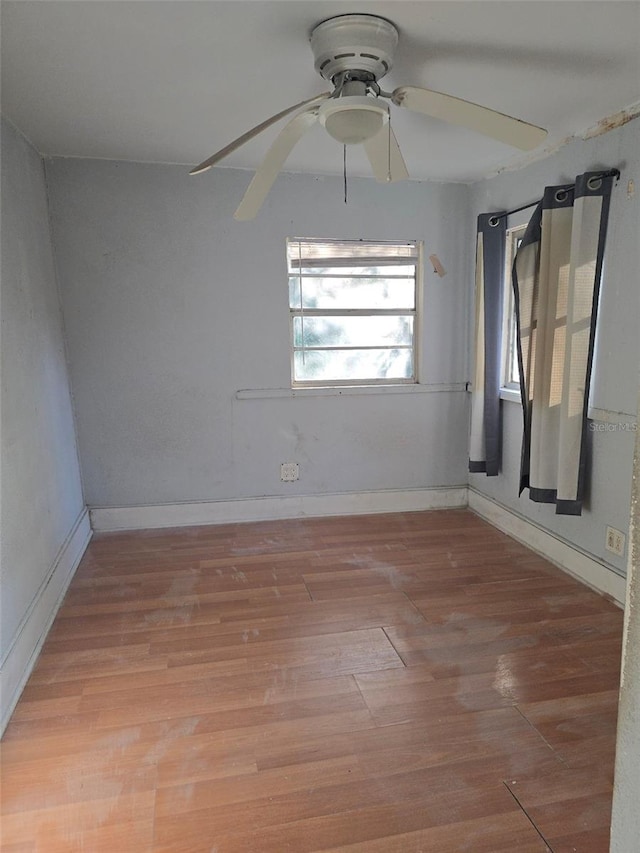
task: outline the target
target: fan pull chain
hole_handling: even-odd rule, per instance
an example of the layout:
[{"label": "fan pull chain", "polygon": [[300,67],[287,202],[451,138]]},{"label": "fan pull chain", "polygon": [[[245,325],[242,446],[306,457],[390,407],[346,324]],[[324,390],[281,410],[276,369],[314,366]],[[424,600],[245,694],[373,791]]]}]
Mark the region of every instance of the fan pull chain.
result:
[{"label": "fan pull chain", "polygon": [[346,143],[343,147],[343,166],[344,188],[344,202],[346,205],[348,201],[347,184],[347,148]]}]

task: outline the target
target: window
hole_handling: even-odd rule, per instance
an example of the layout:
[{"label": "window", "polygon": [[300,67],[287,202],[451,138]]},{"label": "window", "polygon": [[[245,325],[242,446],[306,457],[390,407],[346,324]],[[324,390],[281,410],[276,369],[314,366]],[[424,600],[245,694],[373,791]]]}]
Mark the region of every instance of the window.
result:
[{"label": "window", "polygon": [[517,330],[512,283],[512,269],[516,254],[526,230],[526,224],[507,230],[506,241],[504,283],[504,309],[503,332],[503,361],[502,386],[507,389],[520,391],[520,378],[517,351]]},{"label": "window", "polygon": [[289,239],[287,243],[292,371],[292,387],[316,386],[415,383],[417,379],[416,341],[418,337],[420,246],[415,242],[385,242],[306,239]]}]

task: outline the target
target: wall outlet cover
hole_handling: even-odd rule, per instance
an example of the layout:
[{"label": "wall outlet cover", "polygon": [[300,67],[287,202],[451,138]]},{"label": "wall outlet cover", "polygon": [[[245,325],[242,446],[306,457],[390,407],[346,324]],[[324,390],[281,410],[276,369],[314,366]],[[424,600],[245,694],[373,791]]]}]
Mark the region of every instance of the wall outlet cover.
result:
[{"label": "wall outlet cover", "polygon": [[284,482],[293,482],[299,480],[299,465],[295,462],[290,462],[288,463],[282,463],[281,466],[280,479]]},{"label": "wall outlet cover", "polygon": [[625,542],[626,538],[624,533],[607,525],[606,534],[605,549],[619,556],[624,556]]}]

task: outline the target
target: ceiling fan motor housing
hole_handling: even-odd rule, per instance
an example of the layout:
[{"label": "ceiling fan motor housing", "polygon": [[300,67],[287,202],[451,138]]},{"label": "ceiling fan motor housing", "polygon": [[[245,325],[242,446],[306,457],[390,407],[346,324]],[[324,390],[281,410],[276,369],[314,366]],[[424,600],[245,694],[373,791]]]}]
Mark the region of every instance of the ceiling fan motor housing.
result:
[{"label": "ceiling fan motor housing", "polygon": [[392,66],[393,56],[398,40],[398,32],[395,26],[385,19],[372,15],[350,14],[331,18],[317,25],[311,33],[310,41],[315,61],[315,69],[324,79],[333,82],[336,75],[349,71],[362,71],[371,73],[376,81],[385,76]]}]

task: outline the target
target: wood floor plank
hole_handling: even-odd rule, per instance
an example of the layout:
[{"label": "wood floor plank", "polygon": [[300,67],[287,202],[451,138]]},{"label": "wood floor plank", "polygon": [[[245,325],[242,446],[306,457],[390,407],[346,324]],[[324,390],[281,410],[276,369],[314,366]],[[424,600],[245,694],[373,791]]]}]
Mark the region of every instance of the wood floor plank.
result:
[{"label": "wood floor plank", "polygon": [[610,829],[608,825],[603,827],[590,828],[586,830],[569,833],[561,836],[555,836],[549,839],[549,843],[552,847],[553,853],[605,853],[609,850],[610,842]]},{"label": "wood floor plank", "polygon": [[[245,853],[251,849],[263,853],[281,853],[286,850],[304,853],[354,844],[418,830],[452,824],[481,817],[492,819],[513,811],[513,800],[502,786],[487,788],[480,787],[470,791],[432,795],[421,806],[416,799],[385,802],[383,790],[379,789],[375,804],[363,804],[354,808],[353,803],[357,801],[357,789],[347,793],[341,786],[335,793],[344,796],[351,792],[348,802],[337,798],[331,812],[326,802],[323,814],[287,822],[256,826],[252,824],[253,810],[248,814],[244,830],[226,833],[209,823],[209,813],[202,815],[218,853]],[[191,826],[187,826],[187,835],[178,833],[168,822],[156,822],[155,843],[161,851],[194,849],[191,845],[199,843]],[[314,810],[307,803],[306,797],[296,798],[294,803],[302,814]],[[272,821],[278,821],[278,813],[274,810]],[[322,811],[322,805],[318,803],[315,810]]]},{"label": "wood floor plank", "polygon": [[84,649],[116,646],[165,640],[168,644],[204,638],[218,642],[225,642],[224,638],[236,636],[236,641],[253,642],[259,639],[283,639],[392,625],[421,623],[424,619],[404,594],[395,592],[380,595],[360,595],[356,601],[345,602],[333,600],[321,602],[304,601],[297,604],[224,606],[204,605],[185,620],[157,623],[144,619],[140,620],[135,613],[131,619],[121,617],[116,620],[111,615],[65,620],[64,627],[56,631],[47,641],[47,652],[52,654],[77,649],[80,637]]},{"label": "wood floor plank", "polygon": [[[127,701],[99,711],[97,723],[99,727],[110,728],[125,724],[133,724],[184,717],[185,702],[189,704],[189,714],[207,718],[207,731],[222,731],[266,724],[272,721],[292,720],[307,717],[322,716],[329,713],[344,713],[365,710],[366,706],[360,694],[334,695],[330,693],[313,699],[292,699],[277,704],[273,703],[238,699],[236,707],[225,709],[224,703],[218,704],[218,696],[205,685],[192,683],[189,690],[183,683],[179,692],[170,697],[146,700],[143,694]],[[105,695],[112,699],[112,694],[102,694],[97,698],[102,699]]]},{"label": "wood floor plank", "polygon": [[2,741],[2,853],[353,853],[515,853],[602,853],[609,824],[623,614],[613,605],[466,510],[279,521],[96,535],[84,556]]},{"label": "wood floor plank", "polygon": [[502,815],[498,815],[415,831],[333,848],[323,850],[318,853],[400,853],[437,851],[441,853],[497,853],[548,853],[549,849],[521,811],[514,811]]},{"label": "wood floor plank", "polygon": [[152,791],[129,794],[120,790],[115,784],[110,791],[106,785],[102,797],[86,800],[76,800],[70,792],[66,802],[60,806],[33,808],[26,811],[19,811],[2,814],[2,844],[31,843],[37,850],[81,850],[86,835],[100,835],[111,841],[112,833],[119,834],[118,828],[125,824],[129,829],[134,825],[139,827],[147,845],[150,840],[154,803],[154,795]]},{"label": "wood floor plank", "polygon": [[610,790],[599,794],[591,792],[588,796],[571,798],[567,796],[560,801],[529,807],[527,814],[538,830],[548,842],[553,849],[552,839],[558,837],[563,838],[573,835],[579,835],[595,832],[606,833],[610,826],[612,794]]},{"label": "wood floor plank", "polygon": [[304,744],[270,741],[257,746],[256,753],[258,768],[264,769],[276,766],[283,768],[307,761],[355,754],[360,760],[369,762],[372,752],[375,760],[386,762],[390,767],[399,762],[400,766],[420,768],[486,756],[512,754],[517,758],[523,750],[534,751],[540,746],[545,755],[550,754],[556,764],[560,762],[559,757],[517,711],[511,707],[444,717],[426,714],[413,721],[399,722],[392,725],[353,731],[341,736],[334,734],[329,740],[319,734],[310,736]]},{"label": "wood floor plank", "polygon": [[403,666],[402,661],[382,629],[365,629],[338,634],[298,639],[291,641],[268,641],[258,644],[243,644],[235,646],[218,648],[208,643],[200,644],[189,650],[169,653],[167,659],[169,667],[195,663],[237,659],[246,660],[249,670],[259,672],[285,670],[295,673],[296,677],[312,679]]},{"label": "wood floor plank", "polygon": [[[557,654],[544,656],[542,665],[531,662],[531,654],[524,662],[517,659],[518,655],[509,655],[507,661],[496,662],[493,669],[475,674],[433,678],[432,667],[425,667],[432,679],[419,685],[390,678],[387,682],[373,679],[366,675],[357,678],[367,705],[380,725],[387,725],[402,720],[424,718],[425,714],[450,714],[461,713],[565,696],[569,691],[575,695],[590,694],[594,687],[615,686],[617,677],[615,673],[596,676],[576,669],[580,663]],[[538,681],[523,682],[522,674],[528,670],[538,674]]]},{"label": "wood floor plank", "polygon": [[80,803],[96,800],[103,800],[107,791],[116,792],[118,796],[143,792],[154,792],[157,785],[157,776],[153,744],[137,742],[121,749],[117,762],[113,760],[113,750],[104,749],[52,757],[39,757],[21,761],[11,773],[11,785],[3,793],[2,811],[4,816],[15,813],[36,811],[40,809],[65,808],[69,801]]}]

